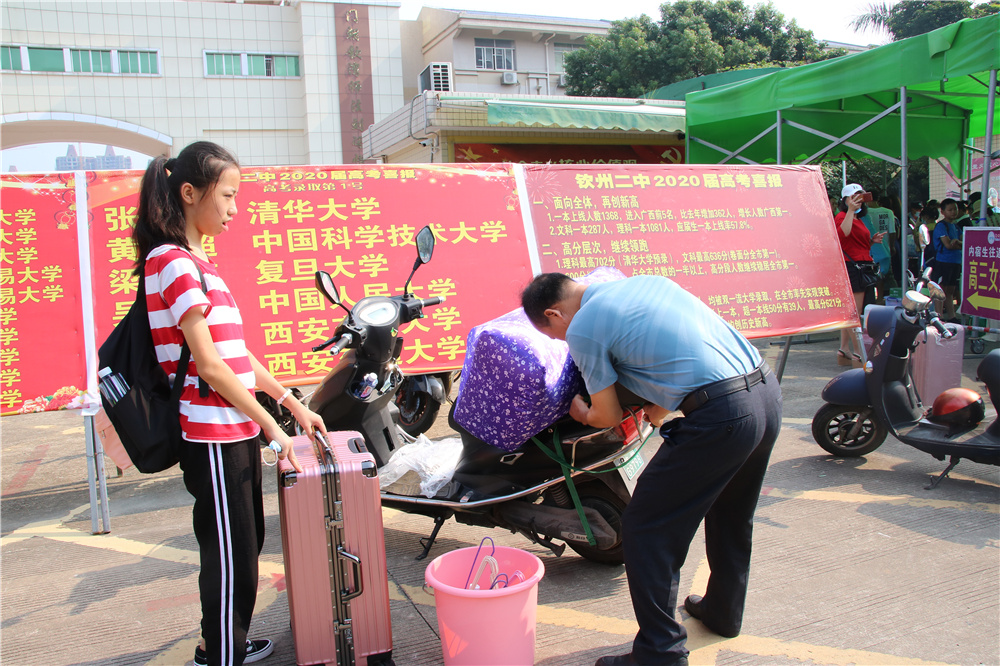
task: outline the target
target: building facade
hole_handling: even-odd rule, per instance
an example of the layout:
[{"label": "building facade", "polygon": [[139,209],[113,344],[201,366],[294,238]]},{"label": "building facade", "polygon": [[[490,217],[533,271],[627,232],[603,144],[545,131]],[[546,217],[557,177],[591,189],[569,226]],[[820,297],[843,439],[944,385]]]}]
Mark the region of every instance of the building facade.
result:
[{"label": "building facade", "polygon": [[604,21],[440,9],[423,7],[416,21],[402,29],[403,52],[420,56],[408,58],[404,64],[405,96],[409,99],[426,89],[436,92],[454,92],[552,96],[565,95],[564,54],[583,47],[587,35],[605,35],[611,26],[610,22]]},{"label": "building facade", "polygon": [[310,0],[167,0],[150,4],[81,0],[73,3],[13,0],[0,6],[0,57],[3,110],[0,148],[64,141],[109,144],[151,155],[174,154],[190,142],[211,139],[233,150],[246,165],[347,163],[363,161],[363,132],[401,108],[424,89],[526,95],[564,96],[562,55],[583,45],[587,34],[606,34],[609,22],[423,8],[416,21],[400,21],[398,3],[385,0],[354,1]]},{"label": "building facade", "polygon": [[65,156],[56,158],[56,163],[55,167],[57,171],[86,170],[127,170],[132,168],[132,157],[116,155],[113,147],[107,146],[103,155],[95,156],[86,156],[79,154],[74,145],[69,145]]},{"label": "building facade", "polygon": [[98,2],[30,2],[13,0],[0,7],[0,56],[3,109],[0,147],[7,148],[46,142],[87,142],[113,145],[152,155],[173,154],[195,140],[213,140],[233,150],[246,165],[342,163],[361,160],[361,131],[403,105],[402,53],[398,4],[376,0],[363,3],[314,0],[255,2],[165,0],[153,3]]}]

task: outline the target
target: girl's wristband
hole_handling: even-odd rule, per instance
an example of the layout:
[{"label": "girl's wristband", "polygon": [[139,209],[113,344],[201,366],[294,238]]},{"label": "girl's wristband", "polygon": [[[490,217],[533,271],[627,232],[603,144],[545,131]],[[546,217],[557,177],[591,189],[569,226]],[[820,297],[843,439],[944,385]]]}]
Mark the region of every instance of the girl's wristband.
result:
[{"label": "girl's wristband", "polygon": [[276,401],[276,403],[279,407],[292,393],[292,389],[286,389],[284,393]]}]

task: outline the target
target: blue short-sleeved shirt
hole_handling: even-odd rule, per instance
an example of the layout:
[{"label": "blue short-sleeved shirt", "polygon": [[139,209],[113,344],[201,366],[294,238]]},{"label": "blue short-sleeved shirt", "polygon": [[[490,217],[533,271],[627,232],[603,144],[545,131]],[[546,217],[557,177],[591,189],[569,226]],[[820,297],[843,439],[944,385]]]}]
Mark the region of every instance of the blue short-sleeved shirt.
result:
[{"label": "blue short-sleeved shirt", "polygon": [[961,234],[954,223],[945,222],[944,220],[938,222],[933,231],[933,243],[936,253],[936,260],[941,263],[961,263],[962,259],[962,249],[957,249],[953,250],[945,248],[941,239],[946,236],[954,240],[961,240]]},{"label": "blue short-sleeved shirt", "polygon": [[667,278],[655,276],[635,276],[623,280],[589,285],[583,295],[581,307],[572,320],[565,334],[571,356],[578,367],[591,394],[604,390],[616,382],[648,401],[673,411],[690,392],[709,383],[751,372],[761,363],[761,357],[749,341],[699,299]]}]

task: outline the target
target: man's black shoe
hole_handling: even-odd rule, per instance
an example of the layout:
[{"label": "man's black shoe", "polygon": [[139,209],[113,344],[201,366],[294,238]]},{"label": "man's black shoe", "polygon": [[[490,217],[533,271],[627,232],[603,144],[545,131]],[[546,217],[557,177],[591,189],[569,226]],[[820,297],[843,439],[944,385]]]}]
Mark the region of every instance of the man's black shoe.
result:
[{"label": "man's black shoe", "polygon": [[714,633],[727,638],[733,638],[739,635],[741,629],[737,628],[724,628],[715,627],[704,619],[702,609],[703,598],[698,595],[689,595],[684,602],[684,610],[692,617],[700,621],[709,629]]},{"label": "man's black shoe", "polygon": [[[635,661],[631,653],[621,655],[600,657],[594,666],[638,666],[638,662]],[[667,666],[688,666],[688,659],[685,657],[680,657],[668,663]]]}]

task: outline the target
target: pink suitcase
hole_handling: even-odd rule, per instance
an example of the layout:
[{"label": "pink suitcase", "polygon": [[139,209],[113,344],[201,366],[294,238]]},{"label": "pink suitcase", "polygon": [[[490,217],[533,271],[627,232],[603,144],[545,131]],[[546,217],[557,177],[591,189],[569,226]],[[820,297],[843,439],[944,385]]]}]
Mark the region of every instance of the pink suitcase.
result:
[{"label": "pink suitcase", "polygon": [[946,324],[947,328],[955,334],[952,338],[944,339],[934,327],[927,327],[926,335],[920,334],[917,338],[918,344],[912,354],[912,372],[914,385],[925,407],[930,407],[936,397],[947,389],[961,386],[964,349],[964,327]]},{"label": "pink suitcase", "polygon": [[286,585],[297,664],[303,665],[320,664],[356,665],[391,664],[392,637],[386,559],[377,468],[373,456],[365,450],[362,435],[351,431],[332,432],[322,448],[305,436],[293,437],[294,451],[304,473],[297,475],[287,461],[278,461],[279,499]]}]

